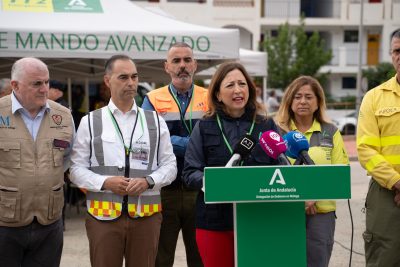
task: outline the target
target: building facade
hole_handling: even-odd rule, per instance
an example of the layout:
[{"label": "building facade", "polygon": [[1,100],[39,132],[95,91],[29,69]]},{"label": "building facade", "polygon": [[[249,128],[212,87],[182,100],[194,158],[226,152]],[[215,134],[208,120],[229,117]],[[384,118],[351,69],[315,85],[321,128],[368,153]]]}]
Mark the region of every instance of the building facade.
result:
[{"label": "building facade", "polygon": [[329,81],[324,88],[333,96],[353,96],[357,94],[356,78],[358,69],[359,53],[359,30],[361,11],[363,6],[363,35],[361,55],[362,67],[374,66],[380,62],[390,62],[390,34],[400,28],[400,0],[364,0],[363,5],[360,0],[236,0],[130,0],[144,8],[158,8],[180,20],[195,24],[213,27],[236,28],[240,29],[241,47],[254,50],[260,50],[260,45],[266,36],[276,34],[278,27],[286,22],[292,25],[299,25],[301,15],[305,16],[305,25],[306,31],[317,31],[324,40],[327,48],[332,50],[333,57],[329,64],[322,67],[320,72],[330,72]]}]

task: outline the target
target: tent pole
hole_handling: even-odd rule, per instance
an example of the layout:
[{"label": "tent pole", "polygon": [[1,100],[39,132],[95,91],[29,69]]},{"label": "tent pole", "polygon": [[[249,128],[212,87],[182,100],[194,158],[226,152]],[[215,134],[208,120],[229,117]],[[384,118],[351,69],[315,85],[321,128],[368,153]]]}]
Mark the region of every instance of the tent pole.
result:
[{"label": "tent pole", "polygon": [[86,103],[85,108],[85,112],[89,112],[89,79],[87,78],[85,78],[85,98],[86,102],[85,105]]},{"label": "tent pole", "polygon": [[263,80],[263,101],[265,105],[267,102],[267,79],[264,75]]},{"label": "tent pole", "polygon": [[67,79],[68,95],[68,104],[70,108],[71,111],[72,109],[72,89],[71,78],[69,78]]}]

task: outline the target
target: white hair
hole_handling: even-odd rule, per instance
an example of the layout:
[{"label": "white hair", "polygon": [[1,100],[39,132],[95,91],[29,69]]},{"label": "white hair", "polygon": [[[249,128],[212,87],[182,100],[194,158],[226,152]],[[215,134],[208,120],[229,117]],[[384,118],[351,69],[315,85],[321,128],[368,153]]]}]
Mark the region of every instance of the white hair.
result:
[{"label": "white hair", "polygon": [[15,80],[17,81],[21,79],[22,78],[27,67],[33,67],[42,70],[46,70],[48,73],[48,69],[47,66],[44,62],[37,58],[31,57],[27,57],[17,60],[13,65],[11,71],[11,80]]}]

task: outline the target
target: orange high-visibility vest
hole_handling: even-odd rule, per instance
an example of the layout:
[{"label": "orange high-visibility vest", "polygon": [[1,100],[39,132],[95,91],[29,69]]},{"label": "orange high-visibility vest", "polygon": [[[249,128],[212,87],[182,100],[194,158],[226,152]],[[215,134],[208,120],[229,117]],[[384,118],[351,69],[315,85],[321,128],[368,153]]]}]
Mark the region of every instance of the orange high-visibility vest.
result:
[{"label": "orange high-visibility vest", "polygon": [[[180,120],[180,112],[179,108],[169,90],[169,86],[165,86],[158,89],[152,91],[147,94],[148,99],[153,106],[156,111],[163,117],[166,122]],[[184,118],[186,120],[194,119],[196,120],[202,118],[204,114],[208,108],[207,96],[208,90],[199,86],[194,85],[192,94],[191,103],[188,104],[187,111]],[[192,104],[192,114],[190,114],[190,107]]]}]

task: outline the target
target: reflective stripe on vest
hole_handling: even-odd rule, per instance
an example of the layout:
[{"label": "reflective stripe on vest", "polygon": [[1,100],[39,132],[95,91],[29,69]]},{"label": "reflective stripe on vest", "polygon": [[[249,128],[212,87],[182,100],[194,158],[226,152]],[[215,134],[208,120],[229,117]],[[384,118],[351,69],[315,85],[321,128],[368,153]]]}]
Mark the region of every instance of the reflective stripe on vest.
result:
[{"label": "reflective stripe on vest", "polygon": [[[99,220],[112,220],[117,218],[121,215],[122,211],[123,196],[118,195],[111,192],[93,192],[89,191],[87,194],[87,210],[92,216]],[[93,121],[93,146],[94,156],[100,166],[92,166],[91,170],[95,173],[102,175],[113,176],[124,176],[125,168],[119,168],[116,166],[105,166],[103,144],[101,137],[103,129],[102,113],[102,109],[91,112]],[[128,196],[128,214],[132,217],[137,217],[150,216],[156,212],[161,212],[161,198],[159,192],[151,191],[146,191],[139,196]],[[146,170],[130,168],[130,172],[136,177],[144,177],[152,173],[152,168],[156,153],[156,147],[158,140],[158,129],[153,111],[145,111],[141,109],[140,112],[143,112],[149,134],[149,142],[150,146],[149,157],[149,162]]]},{"label": "reflective stripe on vest", "polygon": [[[181,119],[180,114],[179,112],[168,112],[165,114],[163,114],[163,117],[165,121],[172,121],[179,120]],[[204,115],[204,111],[192,111],[192,115],[191,118],[194,119],[201,119]],[[189,120],[190,118],[190,112],[186,112],[185,115],[185,120]]]},{"label": "reflective stripe on vest", "polygon": [[100,220],[111,220],[117,218],[121,215],[122,209],[122,205],[123,197],[110,192],[95,192],[87,191],[87,207],[89,214]]},{"label": "reflective stripe on vest", "polygon": [[[132,202],[128,202],[128,214],[132,217],[139,217],[150,216],[157,212],[161,212],[161,204],[160,199],[161,201],[160,195],[153,195],[149,196],[144,197],[146,198],[141,197],[140,199],[140,203],[138,203],[140,198],[136,197],[131,197]],[[140,206],[140,211],[139,209]]]}]

